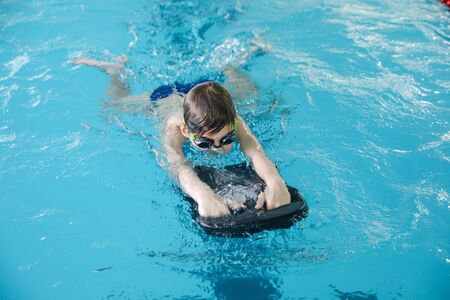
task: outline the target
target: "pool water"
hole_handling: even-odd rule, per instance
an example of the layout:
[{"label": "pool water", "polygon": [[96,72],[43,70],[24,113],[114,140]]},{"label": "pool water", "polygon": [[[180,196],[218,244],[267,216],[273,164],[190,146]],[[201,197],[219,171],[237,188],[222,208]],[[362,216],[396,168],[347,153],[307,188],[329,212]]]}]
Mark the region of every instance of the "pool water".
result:
[{"label": "pool water", "polygon": [[[293,0],[231,1],[80,1],[9,1],[0,2],[0,299],[447,299],[450,292],[450,144],[450,10],[436,0],[404,1],[374,0],[297,1]],[[238,239],[207,236],[191,218],[188,205],[162,166],[159,139],[160,120],[152,114],[124,113],[108,107],[107,76],[94,68],[74,66],[67,62],[85,56],[110,61],[122,54],[128,55],[128,81],[135,94],[178,80],[191,81],[203,76],[211,76],[227,64],[236,65],[259,86],[259,96],[238,101],[237,108],[261,142],[268,156],[275,162],[287,183],[301,190],[309,206],[309,216],[289,229],[268,231]],[[235,163],[244,159],[237,151],[224,160],[191,154],[193,161]],[[249,57],[247,50],[255,40],[267,50]]]}]

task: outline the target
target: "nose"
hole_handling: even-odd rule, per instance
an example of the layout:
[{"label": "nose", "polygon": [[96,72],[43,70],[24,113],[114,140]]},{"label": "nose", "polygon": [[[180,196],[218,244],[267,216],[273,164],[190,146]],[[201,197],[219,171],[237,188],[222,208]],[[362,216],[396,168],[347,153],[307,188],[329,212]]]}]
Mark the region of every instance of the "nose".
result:
[{"label": "nose", "polygon": [[223,147],[221,146],[217,147],[215,144],[214,147],[211,147],[211,151],[215,153],[223,153],[225,152]]},{"label": "nose", "polygon": [[214,143],[211,147],[213,149],[218,149],[222,148],[223,145],[220,141],[219,145],[216,145],[215,140]]}]

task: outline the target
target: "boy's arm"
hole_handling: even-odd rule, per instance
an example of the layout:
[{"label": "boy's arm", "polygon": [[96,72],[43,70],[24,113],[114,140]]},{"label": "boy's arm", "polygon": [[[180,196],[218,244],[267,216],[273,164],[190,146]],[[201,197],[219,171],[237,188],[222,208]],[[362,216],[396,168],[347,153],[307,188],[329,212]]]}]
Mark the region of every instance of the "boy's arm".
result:
[{"label": "boy's arm", "polygon": [[187,161],[182,151],[182,146],[185,139],[178,128],[177,121],[172,118],[169,118],[166,123],[163,134],[163,145],[166,152],[170,172],[178,181],[183,191],[196,201],[198,205],[198,210],[200,215],[206,217],[219,217],[230,213],[227,204],[227,200],[217,195],[207,184],[200,180],[200,179]]},{"label": "boy's arm", "polygon": [[252,160],[256,173],[266,182],[266,190],[259,195],[256,208],[261,208],[265,204],[267,209],[272,209],[291,203],[290,195],[287,189],[285,182],[279,174],[273,162],[266,156],[262,147],[247,125],[240,116],[238,117],[236,122],[237,128],[237,136],[240,142],[241,150]]}]

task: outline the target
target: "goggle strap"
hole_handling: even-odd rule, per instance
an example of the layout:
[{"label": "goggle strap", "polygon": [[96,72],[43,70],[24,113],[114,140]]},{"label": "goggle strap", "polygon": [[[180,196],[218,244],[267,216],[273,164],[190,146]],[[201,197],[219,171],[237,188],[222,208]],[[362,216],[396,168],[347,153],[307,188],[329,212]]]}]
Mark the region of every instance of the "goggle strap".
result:
[{"label": "goggle strap", "polygon": [[195,135],[191,132],[189,132],[189,137],[192,141],[193,140],[195,139]]}]

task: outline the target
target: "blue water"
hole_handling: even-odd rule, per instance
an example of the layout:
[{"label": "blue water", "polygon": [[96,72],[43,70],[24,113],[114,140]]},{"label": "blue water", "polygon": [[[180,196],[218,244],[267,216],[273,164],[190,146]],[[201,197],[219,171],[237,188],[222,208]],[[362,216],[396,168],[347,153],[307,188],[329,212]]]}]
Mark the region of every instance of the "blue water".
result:
[{"label": "blue water", "polygon": [[[0,1],[0,299],[343,299],[447,299],[450,292],[450,146],[450,11],[438,1],[343,0],[327,1],[209,1],[77,1]],[[129,55],[128,76],[133,92],[140,93],[178,79],[188,81],[215,72],[226,63],[235,64],[259,86],[260,96],[239,102],[238,108],[289,185],[300,188],[310,207],[309,217],[289,229],[264,232],[241,240],[207,236],[191,218],[188,207],[161,165],[158,117],[141,113],[123,113],[106,107],[108,76],[93,68],[73,66],[67,62],[83,55],[109,61],[122,54]],[[267,52],[246,58],[245,53],[254,38],[266,46]]]}]

